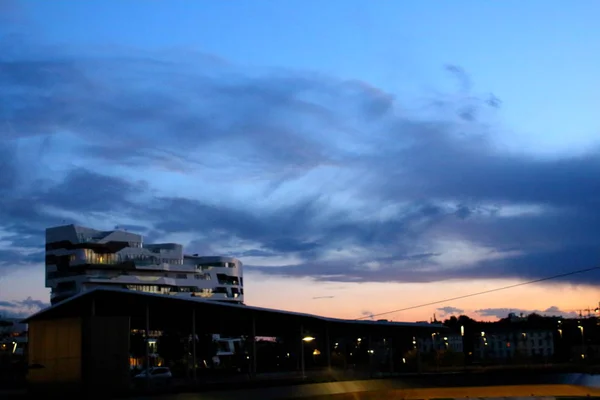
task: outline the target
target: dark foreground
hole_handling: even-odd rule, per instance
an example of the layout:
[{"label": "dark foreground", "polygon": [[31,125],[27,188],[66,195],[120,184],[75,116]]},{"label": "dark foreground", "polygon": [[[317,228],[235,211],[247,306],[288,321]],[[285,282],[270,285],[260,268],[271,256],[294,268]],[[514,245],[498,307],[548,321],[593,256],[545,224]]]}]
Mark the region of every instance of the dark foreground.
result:
[{"label": "dark foreground", "polygon": [[460,399],[497,398],[560,399],[591,398],[600,398],[600,390],[571,385],[533,385],[485,387],[442,388],[400,389],[378,389],[363,382],[349,382],[345,384],[340,383],[318,384],[305,385],[291,392],[285,388],[277,388],[248,391],[242,393],[238,391],[202,393],[194,393],[160,396],[161,400],[233,400],[242,398],[246,400],[308,399],[313,400],[368,400],[435,399],[439,400]]},{"label": "dark foreground", "polygon": [[[310,375],[303,379],[299,376],[261,375],[247,381],[199,382],[196,387],[188,385],[163,389],[154,388],[147,390],[128,393],[126,398],[139,399],[152,398],[186,400],[231,400],[235,399],[254,400],[279,400],[297,398],[328,400],[414,399],[438,399],[506,397],[552,398],[567,397],[600,397],[600,376],[587,373],[564,373],[548,370],[519,369],[503,370],[492,369],[488,370],[415,374],[390,377],[383,379],[347,379],[334,373]],[[3,393],[0,388],[0,398],[4,400],[32,398],[39,398],[40,394],[33,395],[25,392]],[[112,396],[105,394],[81,393],[82,397],[107,399],[126,396]],[[68,395],[58,390],[55,394],[64,396]]]}]

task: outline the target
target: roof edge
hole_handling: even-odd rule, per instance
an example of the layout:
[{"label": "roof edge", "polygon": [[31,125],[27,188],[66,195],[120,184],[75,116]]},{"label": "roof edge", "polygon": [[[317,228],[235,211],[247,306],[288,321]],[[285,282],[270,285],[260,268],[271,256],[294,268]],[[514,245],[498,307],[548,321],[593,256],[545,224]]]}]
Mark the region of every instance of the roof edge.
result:
[{"label": "roof edge", "polygon": [[215,306],[224,307],[241,308],[258,312],[267,312],[320,320],[324,322],[335,323],[344,323],[362,325],[366,325],[406,327],[415,327],[426,328],[438,330],[449,328],[443,325],[415,322],[376,321],[364,320],[343,319],[299,312],[237,304],[233,304],[197,297],[185,297],[142,292],[138,291],[133,291],[126,289],[101,287],[97,287],[68,298],[37,312],[22,320],[22,323],[29,323],[29,321],[36,319],[48,312],[59,307],[87,296],[90,296],[98,292],[104,292],[121,293],[133,296],[140,296],[167,299],[170,301],[178,300],[193,303],[215,304]]}]

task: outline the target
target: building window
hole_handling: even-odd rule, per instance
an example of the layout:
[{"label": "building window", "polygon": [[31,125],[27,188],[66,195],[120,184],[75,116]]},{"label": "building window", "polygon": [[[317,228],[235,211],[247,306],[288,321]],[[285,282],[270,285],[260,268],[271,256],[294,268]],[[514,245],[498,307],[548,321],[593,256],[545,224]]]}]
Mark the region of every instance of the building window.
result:
[{"label": "building window", "polygon": [[213,289],[213,293],[216,294],[225,294],[229,297],[230,297],[229,293],[226,287],[217,287]]},{"label": "building window", "polygon": [[214,263],[198,264],[196,265],[198,269],[205,270],[209,270],[213,268],[223,268],[223,267],[227,268],[227,267],[231,268],[235,267],[235,263],[217,262],[212,262]]},{"label": "building window", "polygon": [[84,254],[85,262],[89,264],[115,264],[120,261],[118,255],[111,253],[107,253],[105,254],[101,253],[99,254],[90,249],[84,249]]},{"label": "building window", "polygon": [[213,293],[212,288],[203,288],[196,292],[196,295],[200,297],[206,298],[211,297]]},{"label": "building window", "polygon": [[239,281],[238,277],[225,274],[217,274],[217,277],[219,284],[226,285],[239,285]]},{"label": "building window", "polygon": [[139,291],[150,293],[152,293],[167,294],[171,292],[171,288],[167,286],[149,285],[126,285],[126,288],[130,290]]}]

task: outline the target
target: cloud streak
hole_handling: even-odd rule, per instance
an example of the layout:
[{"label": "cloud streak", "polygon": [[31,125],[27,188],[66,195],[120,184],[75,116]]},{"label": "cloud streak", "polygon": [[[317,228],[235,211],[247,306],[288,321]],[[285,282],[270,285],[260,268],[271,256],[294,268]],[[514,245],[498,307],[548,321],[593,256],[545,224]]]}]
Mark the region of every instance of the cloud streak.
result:
[{"label": "cloud streak", "polygon": [[450,306],[446,306],[444,307],[439,308],[435,309],[439,312],[440,312],[440,316],[443,317],[454,315],[459,315],[464,313],[464,310],[462,309]]}]

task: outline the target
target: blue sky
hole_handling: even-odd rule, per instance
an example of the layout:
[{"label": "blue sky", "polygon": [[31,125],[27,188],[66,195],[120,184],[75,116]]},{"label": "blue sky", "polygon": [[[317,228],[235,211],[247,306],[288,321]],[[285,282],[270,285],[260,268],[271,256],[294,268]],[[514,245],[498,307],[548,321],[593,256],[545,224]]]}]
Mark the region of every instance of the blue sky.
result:
[{"label": "blue sky", "polygon": [[[600,11],[598,2],[517,1],[491,2],[258,1],[250,2],[188,1],[64,1],[0,0],[0,129],[4,192],[1,209],[0,298],[22,305],[23,298],[48,299],[42,283],[42,228],[66,220],[108,229],[115,225],[130,225],[153,240],[179,240],[196,252],[232,254],[241,258],[257,286],[250,300],[260,305],[281,306],[286,293],[297,293],[297,300],[284,306],[310,312],[323,306],[303,301],[306,285],[344,292],[330,302],[331,312],[343,316],[400,307],[373,294],[404,289],[437,296],[453,293],[455,281],[478,279],[488,286],[596,264],[600,233],[596,198],[600,128],[595,111],[599,102],[600,38],[595,17]],[[582,285],[564,287],[577,299],[561,305],[541,295],[524,306],[517,291],[514,305],[488,298],[488,308],[570,309],[593,299],[593,289]],[[363,294],[373,300],[363,306],[346,300]],[[451,305],[473,313],[478,309],[474,303]]]},{"label": "blue sky", "polygon": [[[444,89],[455,90],[459,83],[449,78],[442,66],[455,63],[467,71],[472,86],[477,91],[494,93],[503,100],[503,120],[511,133],[508,145],[522,142],[534,150],[554,152],[567,146],[579,149],[598,133],[600,123],[593,117],[600,85],[594,75],[600,68],[600,39],[594,34],[600,5],[593,1],[580,1],[566,6],[559,1],[499,2],[458,1],[380,2],[334,0],[325,2],[296,0],[284,1],[230,2],[182,0],[167,3],[158,1],[99,1],[74,2],[67,0],[53,2],[23,1],[24,7],[36,26],[33,30],[52,43],[74,46],[120,46],[141,49],[191,49],[214,55],[244,66],[285,68],[316,71],[348,79],[359,79],[413,99]],[[566,129],[570,140],[564,140]]]}]

